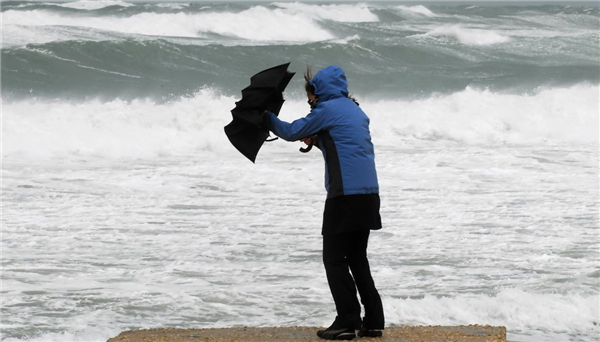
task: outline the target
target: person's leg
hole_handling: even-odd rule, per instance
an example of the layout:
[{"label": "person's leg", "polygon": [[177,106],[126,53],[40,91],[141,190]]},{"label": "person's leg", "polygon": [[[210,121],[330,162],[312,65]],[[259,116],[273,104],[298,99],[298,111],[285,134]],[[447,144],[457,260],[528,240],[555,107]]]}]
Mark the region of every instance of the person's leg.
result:
[{"label": "person's leg", "polygon": [[343,234],[327,235],[323,235],[323,260],[330,289],[336,306],[337,314],[336,320],[334,324],[344,328],[360,329],[361,324],[360,312],[361,308],[357,298],[356,287],[355,283],[349,271],[349,267],[347,258],[345,254],[348,249],[346,246],[350,241],[344,232]]},{"label": "person's leg", "polygon": [[369,234],[371,232],[367,231],[358,231],[352,233],[351,243],[346,245],[349,265],[361,298],[361,301],[365,308],[365,315],[363,323],[363,327],[370,329],[384,329],[384,314],[381,299],[373,281],[367,257],[367,250]]}]

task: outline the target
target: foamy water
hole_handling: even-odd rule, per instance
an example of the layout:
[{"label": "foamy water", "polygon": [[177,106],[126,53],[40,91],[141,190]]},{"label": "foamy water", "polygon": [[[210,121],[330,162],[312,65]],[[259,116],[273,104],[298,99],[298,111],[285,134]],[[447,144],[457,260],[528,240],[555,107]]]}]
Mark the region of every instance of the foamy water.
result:
[{"label": "foamy water", "polygon": [[59,4],[59,6],[67,8],[71,8],[85,10],[94,10],[103,8],[111,6],[128,7],[133,6],[133,4],[122,1],[114,0],[105,1],[101,0],[92,1],[90,0],[79,0],[81,1],[76,1]]},{"label": "foamy water", "polygon": [[[320,259],[320,216],[324,199],[322,161],[319,153],[299,154],[297,143],[273,142],[263,147],[255,166],[230,147],[221,129],[230,119],[223,115],[234,100],[206,90],[197,97],[159,106],[148,101],[71,104],[21,103],[3,106],[4,271],[3,292],[7,340],[102,341],[126,329],[158,327],[203,327],[291,325],[327,325],[333,314]],[[565,104],[577,94],[592,100],[598,88],[583,86],[567,89],[543,90],[537,95],[518,97],[468,91],[450,96],[404,103],[364,102],[363,107],[370,113],[382,191],[384,230],[373,234],[370,253],[389,324],[491,324],[508,326],[512,341],[569,339],[575,341],[591,341],[598,315],[597,220],[597,116],[590,113],[595,104],[579,101],[581,107],[548,105],[547,97]],[[290,119],[305,108],[305,103],[290,101],[280,115]],[[535,117],[524,118],[527,113],[545,111],[545,121]],[[476,96],[485,99],[469,110],[471,100]]]},{"label": "foamy water", "polygon": [[[104,340],[126,329],[161,327],[192,327],[326,325],[334,314],[320,260],[320,216],[323,201],[321,157],[317,154],[301,155],[292,144],[265,147],[255,166],[235,153],[201,152],[186,156],[170,156],[150,160],[87,158],[35,163],[12,160],[4,160],[3,300],[6,317],[4,331],[9,340]],[[388,324],[491,324],[508,326],[511,341],[520,341],[593,340],[599,313],[596,288],[599,274],[597,267],[597,152],[575,147],[516,148],[460,147],[449,144],[421,143],[379,149],[377,159],[382,190],[384,230],[373,234],[370,251],[374,276],[381,291]]]},{"label": "foamy water", "polygon": [[[163,156],[190,154],[206,150],[219,153],[235,152],[223,132],[223,127],[231,121],[230,111],[237,98],[220,94],[207,87],[191,97],[168,103],[159,103],[146,99],[131,101],[115,100],[108,102],[96,100],[80,103],[45,101],[16,102],[3,105],[3,155],[5,159],[20,158],[39,159],[68,158],[72,156],[118,158],[159,158]],[[372,100],[367,97],[361,105],[373,120],[371,130],[378,146],[391,147],[406,143],[416,144],[421,141],[445,141],[467,145],[493,146],[506,144],[518,146],[550,146],[564,144],[580,144],[592,146],[598,143],[598,104],[600,99],[598,86],[583,84],[567,88],[541,89],[536,93],[522,95],[500,94],[482,90],[469,89],[450,95],[442,95],[420,100]],[[287,100],[279,116],[290,121],[307,112],[305,101]]]},{"label": "foamy water", "polygon": [[459,42],[468,45],[489,45],[503,43],[510,41],[510,38],[489,30],[466,29],[458,25],[452,26],[443,26],[432,30],[423,36],[438,36],[454,38]]},{"label": "foamy water", "polygon": [[[291,70],[301,74],[307,63],[317,68],[336,62],[346,70],[352,92],[370,118],[381,190],[383,229],[372,234],[369,251],[373,274],[383,299],[388,326],[482,324],[507,326],[509,341],[598,341],[600,320],[599,161],[598,6],[549,5],[499,6],[446,4],[184,3],[141,4],[118,1],[80,1],[67,3],[15,2],[2,3],[2,337],[4,341],[104,341],[126,329],[169,327],[198,328],[241,326],[329,325],[335,314],[321,261],[320,223],[325,198],[322,157],[319,152],[299,153],[300,143],[266,142],[253,165],[231,146],[222,130],[252,73],[291,60]],[[301,76],[297,74],[286,90],[280,118],[292,120],[308,113]]]}]

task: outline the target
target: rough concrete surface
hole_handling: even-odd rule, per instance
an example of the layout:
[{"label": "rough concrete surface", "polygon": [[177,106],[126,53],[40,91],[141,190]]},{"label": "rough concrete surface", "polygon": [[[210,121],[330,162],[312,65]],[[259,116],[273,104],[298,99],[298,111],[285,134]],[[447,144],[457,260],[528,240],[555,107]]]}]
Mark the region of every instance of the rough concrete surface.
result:
[{"label": "rough concrete surface", "polygon": [[[259,328],[244,327],[240,328],[194,329],[177,329],[171,328],[128,331],[124,331],[116,337],[110,339],[106,342],[198,342],[202,341],[223,342],[318,342],[323,341],[316,336],[316,331],[323,328],[313,327],[271,327]],[[369,342],[387,342],[391,341],[406,342],[506,342],[506,328],[483,325],[469,325],[467,326],[423,326],[389,327],[384,330],[384,336],[380,338],[356,338],[352,341]]]}]

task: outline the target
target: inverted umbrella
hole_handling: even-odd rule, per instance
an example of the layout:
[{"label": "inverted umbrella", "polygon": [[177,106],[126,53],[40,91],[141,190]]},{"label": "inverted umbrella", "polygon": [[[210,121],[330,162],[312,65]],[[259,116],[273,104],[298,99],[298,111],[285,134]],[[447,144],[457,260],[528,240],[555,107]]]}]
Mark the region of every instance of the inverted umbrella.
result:
[{"label": "inverted umbrella", "polygon": [[287,69],[290,63],[287,63],[264,70],[251,77],[251,85],[242,90],[242,99],[236,103],[236,107],[231,110],[233,120],[225,128],[225,132],[231,142],[236,149],[254,163],[258,152],[269,136],[268,128],[262,127],[262,114],[266,110],[278,115],[284,101],[282,93],[295,73],[288,72]]}]

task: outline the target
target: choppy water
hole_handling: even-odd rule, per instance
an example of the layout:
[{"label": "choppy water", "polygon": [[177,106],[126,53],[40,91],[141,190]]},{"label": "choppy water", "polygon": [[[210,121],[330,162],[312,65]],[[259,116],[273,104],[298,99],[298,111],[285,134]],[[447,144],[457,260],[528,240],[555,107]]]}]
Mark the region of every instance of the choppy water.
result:
[{"label": "choppy water", "polygon": [[[535,90],[541,86],[561,86],[587,82],[597,84],[600,77],[598,63],[599,7],[593,2],[578,6],[552,5],[513,6],[398,4],[345,4],[267,3],[257,4],[170,3],[132,4],[123,2],[83,1],[65,4],[20,2],[3,2],[2,90],[5,99],[38,98],[133,98],[176,99],[184,95],[190,96],[203,87],[209,86],[235,96],[246,83],[248,70],[262,70],[266,66],[288,61],[300,72],[306,64],[322,67],[334,63],[345,65],[350,78],[356,80],[351,86],[351,91],[395,98],[457,92],[468,86],[521,93]],[[299,76],[294,84],[300,90],[301,80]]]},{"label": "choppy water", "polygon": [[[600,15],[597,3],[503,5],[497,4],[364,3],[360,4],[246,3],[2,2],[2,339],[8,341],[103,341],[127,328],[328,325],[335,314],[321,264],[320,218],[324,200],[322,159],[318,153],[298,154],[299,143],[273,142],[262,149],[254,166],[228,143],[222,128],[231,120],[230,111],[253,72],[292,60],[291,70],[301,73],[308,62],[316,68],[334,63],[346,68],[352,91],[370,117],[381,188],[383,229],[372,234],[370,253],[374,276],[383,298],[388,324],[490,324],[507,326],[510,341],[597,341],[600,336],[600,257],[598,151],[600,62],[599,41]],[[298,74],[288,87],[281,117],[290,120],[308,112]]]}]

